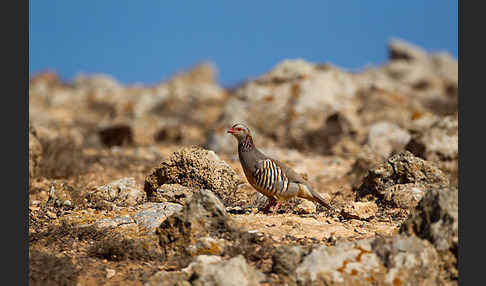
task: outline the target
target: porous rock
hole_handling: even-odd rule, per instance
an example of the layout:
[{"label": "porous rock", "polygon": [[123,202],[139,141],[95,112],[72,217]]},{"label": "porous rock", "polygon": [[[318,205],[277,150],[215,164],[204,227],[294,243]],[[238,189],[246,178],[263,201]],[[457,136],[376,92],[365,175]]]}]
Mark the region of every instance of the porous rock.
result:
[{"label": "porous rock", "polygon": [[320,246],[313,250],[305,257],[295,270],[296,276],[298,283],[305,285],[312,285],[312,283],[332,285],[343,284],[346,282],[351,283],[357,283],[357,285],[363,285],[371,283],[370,278],[384,271],[379,259],[371,251],[371,247],[368,240],[362,240],[355,243],[340,243],[333,247]]},{"label": "porous rock", "polygon": [[235,286],[239,285],[254,286],[261,285],[260,283],[265,277],[261,272],[248,265],[245,259],[241,254],[228,260],[214,263],[209,263],[193,262],[189,267],[192,274],[196,279],[192,281],[192,285],[199,286],[207,285],[216,286]]},{"label": "porous rock", "polygon": [[183,207],[178,204],[167,202],[161,203],[157,203],[149,202],[141,205],[142,210],[139,211],[131,216],[134,220],[140,227],[149,231],[150,232],[154,232],[157,227],[165,220],[174,213],[181,211]]},{"label": "porous rock", "polygon": [[132,217],[131,217],[127,215],[123,216],[119,216],[112,218],[106,218],[98,220],[93,223],[93,226],[100,229],[118,227],[131,224],[135,222]]},{"label": "porous rock", "polygon": [[440,282],[437,251],[429,243],[418,238],[399,235],[389,238],[366,239],[354,242],[339,242],[334,246],[320,246],[312,250],[309,254],[305,256],[295,270],[296,278],[298,285],[368,285],[372,284],[383,285],[434,285]]},{"label": "porous rock", "polygon": [[308,214],[315,213],[316,211],[316,205],[312,202],[308,200],[302,199],[304,200],[300,200],[294,207],[294,212],[296,212],[298,214]]},{"label": "porous rock", "polygon": [[350,170],[346,174],[354,187],[358,188],[361,184],[364,178],[367,174],[369,170],[375,168],[384,161],[382,157],[371,149],[369,145],[365,145],[355,156],[355,161]]},{"label": "porous rock", "polygon": [[413,153],[414,155],[433,162],[442,170],[450,175],[451,184],[457,185],[458,161],[459,156],[458,149],[458,120],[457,116],[447,116],[442,118],[436,119],[434,123],[430,126],[426,126],[417,131],[406,146],[406,149]]},{"label": "porous rock", "polygon": [[164,184],[159,186],[155,192],[150,193],[148,200],[154,202],[169,202],[178,203],[184,205],[191,199],[195,188],[187,187],[177,184]]},{"label": "porous rock", "polygon": [[188,247],[188,251],[191,256],[204,255],[220,255],[222,254],[227,243],[224,239],[213,238],[209,236],[204,236],[206,237],[201,237],[196,240],[194,244],[193,244]]},{"label": "porous rock", "polygon": [[352,219],[363,219],[365,220],[374,217],[378,209],[377,205],[373,202],[350,202],[352,203],[346,205],[341,211],[341,213],[345,218]]},{"label": "porous rock", "polygon": [[392,60],[401,60],[414,61],[425,60],[427,56],[426,51],[419,47],[403,40],[396,38],[391,39],[388,45],[389,59]]},{"label": "porous rock", "polygon": [[182,212],[173,214],[169,217],[156,229],[156,233],[159,238],[160,244],[167,256],[180,255],[191,255],[190,246],[195,245],[200,237],[213,236],[218,233],[228,231],[228,217],[224,206],[220,200],[210,191],[206,190],[201,190],[194,193],[192,198],[185,207]]},{"label": "porous rock", "polygon": [[458,233],[458,189],[451,187],[450,188],[434,189],[427,192],[415,209],[415,212],[404,222],[400,228],[400,233],[415,235],[420,238],[430,241],[438,251],[442,258],[448,271],[453,279],[457,279],[458,275],[457,269],[458,247],[459,240]]},{"label": "porous rock", "polygon": [[283,275],[291,276],[294,272],[296,268],[301,262],[303,257],[306,253],[302,247],[296,246],[291,246],[285,245],[278,248],[275,252],[272,257],[272,272]]},{"label": "porous rock", "polygon": [[225,90],[219,86],[216,80],[217,71],[213,65],[209,63],[202,63],[189,70],[177,74],[167,81],[155,87],[155,92],[163,97],[155,104],[146,104],[148,109],[145,113],[156,116],[157,124],[153,124],[154,120],[149,117],[141,117],[141,122],[136,124],[136,135],[140,134],[147,133],[146,129],[150,128],[151,140],[165,143],[169,142],[187,145],[192,144],[204,144],[206,139],[205,130],[209,129],[218,118],[227,96]]},{"label": "porous rock", "polygon": [[456,116],[447,116],[438,120],[429,127],[419,131],[408,144],[408,149],[415,155],[428,160],[436,161],[458,159],[458,121]]},{"label": "porous rock", "polygon": [[442,171],[433,164],[420,158],[416,157],[408,151],[404,151],[391,156],[388,160],[375,168],[369,171],[362,184],[357,190],[357,199],[370,196],[377,198],[379,202],[407,209],[415,206],[420,200],[427,189],[440,187],[449,185],[449,181]]},{"label": "porous rock", "polygon": [[458,65],[457,60],[453,59],[447,52],[427,53],[419,47],[401,40],[392,40],[389,45],[390,56],[390,60],[382,69],[389,77],[396,81],[396,84],[403,84],[413,91],[413,96],[420,101],[422,106],[431,111],[442,116],[451,114],[457,111],[458,97],[457,86],[458,88]]},{"label": "porous rock", "polygon": [[384,277],[381,281],[384,285],[447,285],[450,280],[442,275],[439,265],[440,258],[433,246],[427,241],[414,237],[400,235],[396,235],[390,238],[383,238],[379,237],[370,242],[372,248],[373,254],[379,258],[380,262],[386,269],[384,273],[378,277]]},{"label": "porous rock", "polygon": [[128,177],[113,181],[106,185],[94,188],[88,195],[88,199],[91,203],[96,205],[96,206],[110,209],[114,206],[134,206],[143,202],[146,200],[146,194],[144,191],[140,190],[136,183],[134,178]]},{"label": "porous rock", "polygon": [[387,158],[394,151],[402,151],[404,147],[409,141],[411,139],[411,135],[405,130],[401,128],[397,125],[386,121],[381,121],[372,125],[369,130],[367,143],[372,150],[384,158]]},{"label": "porous rock", "polygon": [[[146,234],[153,234],[158,226],[173,213],[182,211],[182,205],[171,203],[157,203],[149,202],[139,206],[140,210],[133,214],[129,215],[129,214],[107,218],[100,219],[94,222],[92,225],[97,228],[103,229],[105,228],[120,227],[137,224],[139,227],[140,232]],[[89,224],[84,226],[89,226]]]},{"label": "porous rock", "polygon": [[84,88],[94,90],[98,89],[101,90],[117,90],[121,88],[121,86],[119,82],[111,76],[104,74],[92,74],[88,75],[84,74],[77,74],[73,81],[74,86],[80,88]]},{"label": "porous rock", "polygon": [[206,189],[215,193],[225,204],[230,205],[231,195],[243,181],[228,164],[219,158],[214,152],[195,146],[189,147],[185,147],[173,153],[166,161],[162,162],[160,166],[154,169],[151,174],[146,177],[145,182],[144,189],[149,198],[163,197],[156,193],[165,189],[159,187],[165,184],[176,184],[195,189]]},{"label": "porous rock", "polygon": [[191,284],[188,280],[189,278],[189,274],[185,272],[181,271],[175,271],[171,272],[163,271],[159,271],[148,279],[144,286],[191,286]]}]

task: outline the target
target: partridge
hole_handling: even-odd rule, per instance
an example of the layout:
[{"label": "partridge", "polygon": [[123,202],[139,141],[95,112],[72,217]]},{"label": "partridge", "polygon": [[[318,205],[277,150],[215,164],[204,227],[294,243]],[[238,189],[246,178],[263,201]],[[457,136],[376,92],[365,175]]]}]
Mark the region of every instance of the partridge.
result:
[{"label": "partridge", "polygon": [[304,198],[318,203],[329,209],[331,208],[320,195],[310,187],[310,185],[296,172],[279,161],[271,158],[262,153],[254,144],[249,128],[243,124],[237,123],[232,126],[227,132],[233,135],[238,140],[238,152],[239,158],[242,168],[249,183],[259,192],[269,198],[268,203],[262,210],[266,213],[271,207],[275,206],[274,212],[278,209],[279,201],[286,200],[296,197]]}]

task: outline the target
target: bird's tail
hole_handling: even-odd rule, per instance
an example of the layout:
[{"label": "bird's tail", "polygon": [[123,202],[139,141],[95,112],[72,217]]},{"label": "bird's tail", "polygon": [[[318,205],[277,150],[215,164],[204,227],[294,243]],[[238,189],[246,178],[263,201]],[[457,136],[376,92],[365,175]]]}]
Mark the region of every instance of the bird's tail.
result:
[{"label": "bird's tail", "polygon": [[317,202],[322,205],[328,209],[331,209],[331,207],[324,199],[320,194],[315,191],[310,187],[306,185],[302,185],[301,183],[300,187],[301,191],[303,191],[303,197],[314,201]]}]

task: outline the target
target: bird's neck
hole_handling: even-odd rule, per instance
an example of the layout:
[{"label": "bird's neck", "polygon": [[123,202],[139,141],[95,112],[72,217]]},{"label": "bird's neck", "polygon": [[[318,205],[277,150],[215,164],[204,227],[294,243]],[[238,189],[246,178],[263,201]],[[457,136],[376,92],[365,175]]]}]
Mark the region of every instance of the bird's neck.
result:
[{"label": "bird's neck", "polygon": [[255,147],[252,137],[249,135],[248,134],[245,138],[239,141],[238,148],[239,152],[245,152],[252,151]]}]

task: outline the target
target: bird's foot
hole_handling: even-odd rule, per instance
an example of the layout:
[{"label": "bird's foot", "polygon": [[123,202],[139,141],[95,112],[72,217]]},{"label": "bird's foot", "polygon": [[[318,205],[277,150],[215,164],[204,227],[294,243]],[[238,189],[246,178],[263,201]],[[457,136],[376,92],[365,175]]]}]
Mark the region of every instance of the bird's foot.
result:
[{"label": "bird's foot", "polygon": [[259,212],[266,214],[270,213],[270,211],[271,207],[275,206],[275,207],[272,213],[274,213],[275,215],[276,209],[277,209],[279,204],[276,200],[272,198],[269,201],[265,207],[259,210]]}]

